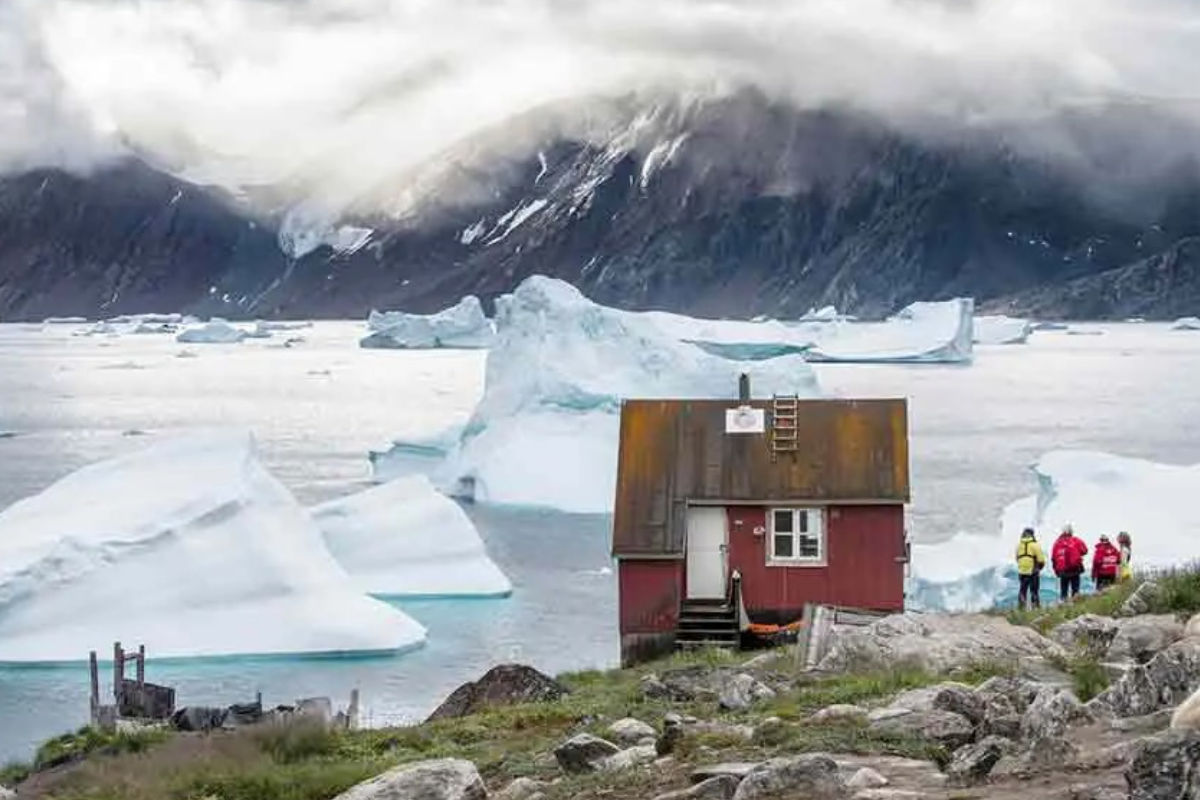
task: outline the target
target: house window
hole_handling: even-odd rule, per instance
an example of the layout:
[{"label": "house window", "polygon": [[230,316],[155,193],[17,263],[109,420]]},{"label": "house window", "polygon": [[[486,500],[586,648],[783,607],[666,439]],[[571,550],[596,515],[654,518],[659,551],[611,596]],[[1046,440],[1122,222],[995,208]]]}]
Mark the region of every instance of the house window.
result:
[{"label": "house window", "polygon": [[822,510],[814,508],[790,508],[786,509],[772,509],[771,517],[770,549],[768,555],[768,562],[809,563],[823,563],[825,558],[825,546]]}]

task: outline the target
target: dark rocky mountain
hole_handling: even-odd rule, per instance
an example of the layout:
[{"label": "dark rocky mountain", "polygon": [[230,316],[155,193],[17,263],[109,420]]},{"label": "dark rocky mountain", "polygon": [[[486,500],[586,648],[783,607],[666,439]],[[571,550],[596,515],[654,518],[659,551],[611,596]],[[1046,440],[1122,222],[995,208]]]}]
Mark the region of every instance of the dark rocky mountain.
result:
[{"label": "dark rocky mountain", "polygon": [[490,300],[534,272],[563,277],[602,302],[635,308],[657,307],[709,315],[795,314],[826,303],[863,316],[880,316],[914,300],[970,294],[988,307],[1058,317],[1170,317],[1196,312],[1199,295],[1200,179],[1191,164],[1175,168],[1171,180],[1131,181],[1128,191],[1094,191],[1086,172],[1032,156],[997,133],[935,139],[906,135],[850,113],[797,111],[748,93],[718,102],[643,109],[605,137],[560,136],[524,159],[462,169],[456,180],[476,182],[475,200],[427,208],[402,220],[351,214],[344,222],[373,230],[365,246],[290,248],[299,258],[286,256],[278,231],[295,238],[283,215],[256,215],[218,190],[191,185],[132,159],[81,177],[47,169],[0,179],[0,319],[22,319],[69,314],[92,316],[151,310],[182,310],[238,316],[361,316],[373,307],[434,311],[471,292]]}]

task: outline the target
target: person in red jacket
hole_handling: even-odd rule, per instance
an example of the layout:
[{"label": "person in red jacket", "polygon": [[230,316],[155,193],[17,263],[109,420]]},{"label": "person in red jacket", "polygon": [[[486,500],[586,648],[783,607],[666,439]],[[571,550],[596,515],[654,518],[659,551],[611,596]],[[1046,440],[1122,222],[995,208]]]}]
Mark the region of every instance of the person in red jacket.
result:
[{"label": "person in red jacket", "polygon": [[1060,582],[1060,598],[1064,601],[1079,594],[1080,578],[1084,571],[1084,557],[1088,551],[1087,545],[1080,539],[1074,536],[1072,526],[1067,524],[1053,545],[1051,559],[1053,569]]},{"label": "person in red jacket", "polygon": [[1097,590],[1102,591],[1115,583],[1120,573],[1121,561],[1121,552],[1110,542],[1108,535],[1102,535],[1094,550],[1091,574]]}]

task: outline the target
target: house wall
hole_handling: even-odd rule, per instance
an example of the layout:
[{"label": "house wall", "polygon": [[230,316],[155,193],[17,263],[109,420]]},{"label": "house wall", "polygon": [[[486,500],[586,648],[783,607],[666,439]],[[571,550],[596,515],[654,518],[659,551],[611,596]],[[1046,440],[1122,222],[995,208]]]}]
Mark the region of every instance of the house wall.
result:
[{"label": "house wall", "polygon": [[619,605],[619,627],[621,639],[621,662],[626,666],[670,652],[674,649],[675,634],[685,585],[684,562],[677,559],[637,560],[621,559],[618,565]]},{"label": "house wall", "polygon": [[904,602],[904,561],[905,552],[904,507],[898,505],[834,505],[827,508],[826,519],[827,566],[768,566],[766,558],[769,532],[755,536],[755,527],[767,528],[767,508],[760,506],[735,506],[727,509],[730,562],[730,569],[737,569],[742,577],[742,598],[747,611],[755,622],[784,623],[800,618],[805,603],[817,603],[883,610],[902,610]]}]

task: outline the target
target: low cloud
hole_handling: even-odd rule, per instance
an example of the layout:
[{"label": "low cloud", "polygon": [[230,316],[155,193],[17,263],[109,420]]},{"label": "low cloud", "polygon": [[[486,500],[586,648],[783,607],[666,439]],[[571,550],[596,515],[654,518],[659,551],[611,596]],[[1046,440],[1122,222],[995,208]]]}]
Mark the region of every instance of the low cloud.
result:
[{"label": "low cloud", "polygon": [[278,201],[300,198],[335,207],[369,195],[387,212],[403,204],[387,186],[471,138],[490,131],[492,145],[522,144],[531,136],[530,111],[565,102],[587,109],[597,99],[636,95],[716,97],[749,86],[800,108],[848,107],[930,135],[980,127],[1011,130],[1018,145],[1069,161],[1080,154],[1077,130],[1068,135],[1052,122],[1066,111],[1122,104],[1171,119],[1162,136],[1147,141],[1144,126],[1106,126],[1104,151],[1133,159],[1191,152],[1200,121],[1193,95],[1200,68],[1200,5],[1178,0],[656,0],[88,0],[11,0],[0,7],[0,169],[52,164],[80,168],[130,148],[186,178],[238,188],[274,186]]}]

